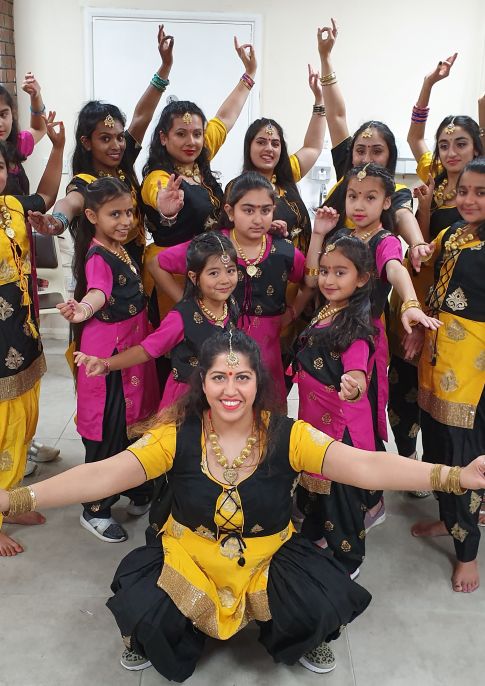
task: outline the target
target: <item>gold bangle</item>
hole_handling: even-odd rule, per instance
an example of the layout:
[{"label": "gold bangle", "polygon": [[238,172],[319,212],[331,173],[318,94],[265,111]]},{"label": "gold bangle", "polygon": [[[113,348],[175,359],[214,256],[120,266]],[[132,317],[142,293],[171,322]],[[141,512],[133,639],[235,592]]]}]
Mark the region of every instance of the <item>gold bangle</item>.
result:
[{"label": "gold bangle", "polygon": [[463,489],[460,484],[460,479],[461,467],[455,466],[450,468],[444,485],[444,491],[447,493],[451,493],[458,496],[466,494],[467,489]]},{"label": "gold bangle", "polygon": [[421,303],[417,300],[408,300],[404,302],[403,302],[401,306],[400,313],[401,315],[409,309],[414,308],[418,308],[416,309],[422,310]]},{"label": "gold bangle", "polygon": [[441,473],[443,466],[442,464],[435,464],[432,468],[430,475],[430,483],[432,491],[438,492],[443,490],[441,482]]},{"label": "gold bangle", "polygon": [[334,80],[326,82],[321,82],[321,85],[324,87],[333,85],[337,83],[337,79],[334,79]]},{"label": "gold bangle", "polygon": [[412,249],[413,249],[420,246],[425,246],[429,245],[425,242],[420,242],[413,244],[409,246],[411,250]]},{"label": "gold bangle", "polygon": [[320,82],[323,84],[336,79],[336,73],[337,72],[333,71],[326,75],[322,75],[320,78]]},{"label": "gold bangle", "polygon": [[14,516],[32,511],[36,508],[36,497],[31,487],[19,487],[21,488],[16,488],[9,491],[9,510],[3,514],[7,516]]},{"label": "gold bangle", "polygon": [[310,276],[318,276],[319,274],[319,268],[311,268],[305,267],[305,275]]}]

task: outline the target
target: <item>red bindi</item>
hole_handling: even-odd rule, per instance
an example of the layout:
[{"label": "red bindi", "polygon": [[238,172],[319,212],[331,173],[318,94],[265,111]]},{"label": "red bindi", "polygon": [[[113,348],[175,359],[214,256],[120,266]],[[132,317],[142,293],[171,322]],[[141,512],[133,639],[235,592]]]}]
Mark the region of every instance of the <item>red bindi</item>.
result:
[{"label": "red bindi", "polygon": [[228,376],[232,376],[233,374],[232,370],[231,372],[230,370],[228,373]]}]

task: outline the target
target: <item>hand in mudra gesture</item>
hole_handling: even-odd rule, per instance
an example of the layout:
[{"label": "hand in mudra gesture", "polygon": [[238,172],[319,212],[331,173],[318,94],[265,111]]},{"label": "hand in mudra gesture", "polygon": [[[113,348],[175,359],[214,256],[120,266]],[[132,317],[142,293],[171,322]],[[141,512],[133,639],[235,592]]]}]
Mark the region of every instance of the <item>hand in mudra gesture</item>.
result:
[{"label": "hand in mudra gesture", "polygon": [[180,187],[183,180],[182,176],[175,177],[173,173],[169,179],[167,184],[164,189],[160,181],[158,183],[157,206],[159,212],[167,217],[172,217],[178,214],[184,205],[184,192]]}]

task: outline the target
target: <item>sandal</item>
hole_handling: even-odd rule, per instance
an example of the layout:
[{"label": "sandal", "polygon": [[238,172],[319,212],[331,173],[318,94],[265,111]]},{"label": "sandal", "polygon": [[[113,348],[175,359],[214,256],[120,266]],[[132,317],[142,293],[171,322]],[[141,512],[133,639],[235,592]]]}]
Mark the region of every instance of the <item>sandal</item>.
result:
[{"label": "sandal", "polygon": [[98,538],[106,542],[115,543],[126,541],[128,537],[126,532],[123,528],[113,517],[105,518],[99,518],[91,517],[84,512],[80,516],[80,525]]}]

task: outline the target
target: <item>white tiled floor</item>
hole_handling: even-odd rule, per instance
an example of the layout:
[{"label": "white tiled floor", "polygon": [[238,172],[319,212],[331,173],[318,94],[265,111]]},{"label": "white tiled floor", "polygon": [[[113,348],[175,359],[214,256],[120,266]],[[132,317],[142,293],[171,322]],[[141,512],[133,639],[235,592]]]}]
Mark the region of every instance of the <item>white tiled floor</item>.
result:
[{"label": "white tiled floor", "polygon": [[[468,596],[452,593],[450,585],[452,542],[446,538],[429,541],[412,539],[408,528],[416,518],[432,516],[437,512],[433,499],[418,501],[397,492],[386,497],[388,520],[369,534],[366,560],[359,580],[374,596],[367,612],[346,629],[344,636],[333,645],[339,662],[336,670],[328,675],[315,675],[298,666],[291,668],[274,664],[256,640],[257,632],[252,625],[224,645],[211,640],[190,684],[226,686],[308,685],[327,684],[334,686],[455,686],[483,683],[485,673],[482,660],[485,631],[485,587]],[[116,506],[116,515],[124,522],[130,536],[128,543],[109,545],[95,539],[79,526],[79,506],[48,512],[48,523],[41,527],[9,527],[27,551],[13,559],[0,559],[0,686],[153,686],[168,683],[152,668],[140,673],[127,673],[118,663],[122,647],[116,627],[104,604],[116,564],[132,548],[143,543],[146,522],[126,517],[124,501]],[[47,443],[61,447],[61,460],[40,466],[31,483],[83,461],[83,450],[72,420],[75,404],[72,380],[63,356],[64,345],[57,341],[46,341],[49,372],[43,380],[38,436]],[[485,578],[485,564],[482,558],[481,571]]]}]

